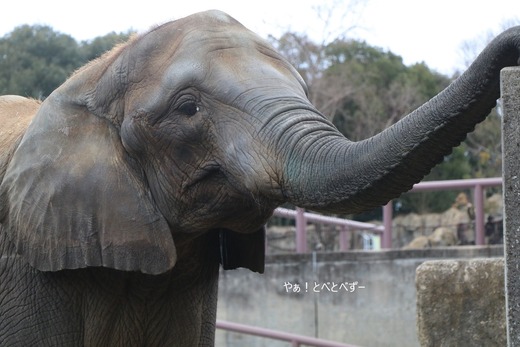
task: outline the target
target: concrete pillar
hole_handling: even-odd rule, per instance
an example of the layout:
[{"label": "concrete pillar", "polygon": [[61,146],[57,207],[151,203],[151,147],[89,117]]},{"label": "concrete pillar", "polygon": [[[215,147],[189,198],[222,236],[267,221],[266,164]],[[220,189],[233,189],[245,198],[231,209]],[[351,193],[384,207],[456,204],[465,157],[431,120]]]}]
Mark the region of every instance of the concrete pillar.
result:
[{"label": "concrete pillar", "polygon": [[520,67],[504,68],[501,73],[501,90],[503,121],[502,125],[503,167],[504,216],[505,244],[505,259],[506,263],[505,270],[506,313],[507,331],[507,343],[509,347],[520,346]]},{"label": "concrete pillar", "polygon": [[481,346],[504,346],[506,342],[506,328],[504,288],[504,260],[500,258],[474,258],[470,260],[452,259],[426,261],[416,269],[417,317],[418,338],[421,346],[425,347],[444,346],[470,347]]}]

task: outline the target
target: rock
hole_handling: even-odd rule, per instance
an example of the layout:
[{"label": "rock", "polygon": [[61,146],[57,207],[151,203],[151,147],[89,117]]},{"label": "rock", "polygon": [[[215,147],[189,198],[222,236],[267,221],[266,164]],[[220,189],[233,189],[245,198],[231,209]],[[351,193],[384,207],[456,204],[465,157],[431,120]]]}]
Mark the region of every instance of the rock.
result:
[{"label": "rock", "polygon": [[452,228],[444,227],[436,228],[432,234],[428,236],[418,236],[407,245],[402,248],[405,249],[421,249],[426,248],[439,247],[454,246],[458,244],[458,239],[455,233]]},{"label": "rock", "polygon": [[467,242],[465,243],[471,243],[474,239],[474,233],[471,220],[467,210],[453,207],[442,213],[432,213],[420,215],[414,213],[406,215],[398,216],[393,220],[393,245],[399,247],[403,245],[407,245],[416,238],[430,235],[440,227],[451,230],[456,236],[458,230]]},{"label": "rock", "polygon": [[405,249],[418,249],[431,248],[431,243],[429,237],[423,236],[419,236],[413,240],[407,245],[402,248]]},{"label": "rock", "polygon": [[427,237],[431,243],[432,247],[437,247],[454,246],[458,244],[458,239],[456,234],[452,228],[444,227],[440,227],[435,229],[433,233]]},{"label": "rock", "polygon": [[417,322],[420,346],[506,346],[505,296],[504,291],[504,258],[477,259],[467,260],[440,260],[423,262],[416,271],[417,311]]}]

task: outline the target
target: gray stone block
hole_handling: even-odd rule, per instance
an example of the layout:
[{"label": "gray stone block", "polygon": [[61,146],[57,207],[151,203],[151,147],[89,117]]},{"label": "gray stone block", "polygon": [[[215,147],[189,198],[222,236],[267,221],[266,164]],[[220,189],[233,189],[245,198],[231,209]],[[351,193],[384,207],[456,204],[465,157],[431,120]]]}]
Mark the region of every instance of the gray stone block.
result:
[{"label": "gray stone block", "polygon": [[506,346],[506,329],[504,279],[504,260],[501,258],[481,259],[467,260],[437,260],[424,262],[416,269],[417,319],[418,335],[421,346],[435,347],[450,346]]},{"label": "gray stone block", "polygon": [[504,68],[501,73],[501,92],[503,116],[502,129],[503,159],[503,174],[504,210],[505,250],[506,268],[505,272],[507,325],[508,333],[508,347],[520,346],[520,214],[520,106],[520,68]]}]

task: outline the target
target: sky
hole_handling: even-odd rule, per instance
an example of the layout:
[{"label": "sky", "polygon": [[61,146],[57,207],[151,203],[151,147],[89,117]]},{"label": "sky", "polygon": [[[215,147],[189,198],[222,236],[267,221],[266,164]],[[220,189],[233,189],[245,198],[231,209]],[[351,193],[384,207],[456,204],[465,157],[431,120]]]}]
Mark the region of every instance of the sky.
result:
[{"label": "sky", "polygon": [[[483,38],[491,33],[498,34],[506,22],[513,20],[520,25],[520,6],[517,0],[498,0],[478,2],[474,0],[438,0],[434,1],[414,0],[306,0],[273,0],[251,1],[223,0],[196,0],[180,1],[150,0],[132,1],[106,0],[72,1],[66,2],[55,0],[9,0],[7,9],[4,4],[0,16],[0,38],[19,26],[25,24],[42,24],[51,26],[55,31],[71,35],[78,41],[87,40],[113,32],[125,32],[131,29],[142,32],[155,25],[209,9],[218,9],[228,13],[247,27],[263,37],[270,35],[277,37],[289,30],[307,34],[310,38],[319,43],[329,40],[344,32],[350,38],[365,40],[370,45],[377,46],[401,56],[406,65],[424,62],[432,69],[449,76],[464,69],[465,58],[461,48],[464,42]],[[333,11],[317,10],[320,5]]]}]

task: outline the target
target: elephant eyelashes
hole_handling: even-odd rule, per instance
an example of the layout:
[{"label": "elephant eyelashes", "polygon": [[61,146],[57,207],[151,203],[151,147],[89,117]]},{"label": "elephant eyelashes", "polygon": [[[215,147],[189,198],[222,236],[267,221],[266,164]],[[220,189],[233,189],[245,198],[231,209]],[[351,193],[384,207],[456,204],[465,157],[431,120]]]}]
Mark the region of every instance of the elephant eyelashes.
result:
[{"label": "elephant eyelashes", "polygon": [[187,116],[192,116],[196,114],[200,109],[195,102],[184,102],[179,106],[178,111],[183,114]]}]

